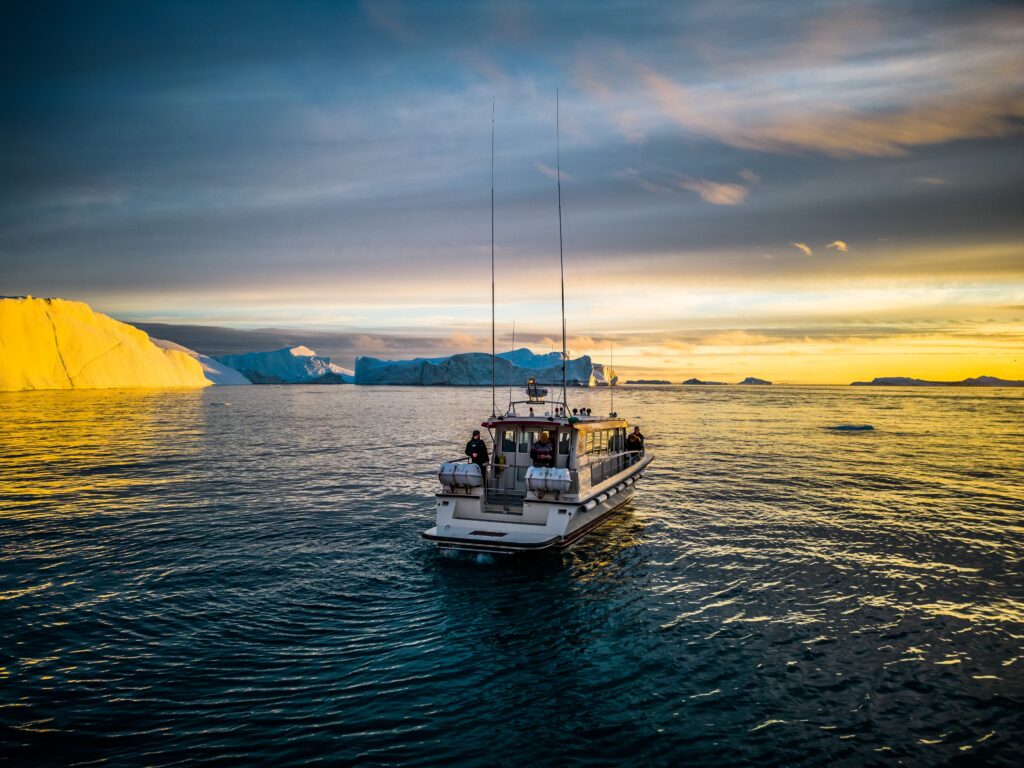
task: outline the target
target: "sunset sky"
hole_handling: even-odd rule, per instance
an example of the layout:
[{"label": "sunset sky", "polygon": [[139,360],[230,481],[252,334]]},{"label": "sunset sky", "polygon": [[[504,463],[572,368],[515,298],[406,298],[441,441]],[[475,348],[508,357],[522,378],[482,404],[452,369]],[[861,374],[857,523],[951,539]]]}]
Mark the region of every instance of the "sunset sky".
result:
[{"label": "sunset sky", "polygon": [[605,360],[614,341],[616,367],[629,378],[738,380],[749,374],[781,382],[840,383],[894,374],[949,380],[984,374],[1024,380],[1024,8],[1011,2],[751,2],[565,3],[16,3],[5,12],[0,131],[0,293],[75,298],[123,321],[203,327],[164,330],[166,335],[215,353],[303,342],[349,366],[357,354],[398,357],[490,349],[490,109],[496,108],[496,238],[499,347],[508,348],[514,320],[518,343],[544,353],[559,345],[558,222],[555,177],[555,91],[559,88],[569,350]]}]

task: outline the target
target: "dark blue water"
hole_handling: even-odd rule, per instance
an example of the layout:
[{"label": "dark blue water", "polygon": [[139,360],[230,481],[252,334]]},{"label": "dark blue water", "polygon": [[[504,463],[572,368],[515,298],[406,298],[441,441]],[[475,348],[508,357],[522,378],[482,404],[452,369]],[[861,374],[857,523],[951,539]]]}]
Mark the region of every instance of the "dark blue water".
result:
[{"label": "dark blue water", "polygon": [[[467,561],[442,558],[417,535],[430,524],[437,463],[460,453],[469,432],[491,409],[487,390],[329,387],[247,387],[188,392],[127,391],[0,393],[0,753],[7,764],[177,765],[181,764],[634,765],[1017,765],[1024,723],[1024,460],[1024,402],[1019,391],[699,387],[622,391],[616,409],[642,425],[658,461],[622,515],[569,553],[530,560]],[[604,409],[606,393],[576,403]],[[842,424],[874,426],[870,431],[835,431]]]}]

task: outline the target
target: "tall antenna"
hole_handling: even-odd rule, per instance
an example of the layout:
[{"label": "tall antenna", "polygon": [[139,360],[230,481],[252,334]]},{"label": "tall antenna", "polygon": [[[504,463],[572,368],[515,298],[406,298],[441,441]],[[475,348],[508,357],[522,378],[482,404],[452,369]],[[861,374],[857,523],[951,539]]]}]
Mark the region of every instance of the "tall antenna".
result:
[{"label": "tall antenna", "polygon": [[[512,351],[515,351],[515,321],[513,321],[512,326],[512,345],[511,347]],[[511,406],[512,398],[512,380],[510,377],[509,390],[509,403]]]},{"label": "tall antenna", "polygon": [[614,376],[613,361],[613,348],[614,344],[612,340],[610,343],[610,356],[608,369],[606,372],[606,379],[608,383],[610,395],[610,414],[614,414],[614,398],[613,381],[612,377]]},{"label": "tall antenna", "polygon": [[556,174],[558,194],[559,232],[560,262],[561,302],[562,330],[562,372],[563,406],[567,406],[566,357],[567,357],[566,338],[565,303],[564,264],[562,222],[562,211],[560,177],[560,135],[559,92],[556,88]]},{"label": "tall antenna", "polygon": [[495,257],[494,234],[494,144],[495,122],[495,103],[492,98],[492,125],[491,148],[491,265],[492,331],[492,357],[491,361],[492,375],[492,418],[497,414],[496,401],[496,351],[495,328]]}]

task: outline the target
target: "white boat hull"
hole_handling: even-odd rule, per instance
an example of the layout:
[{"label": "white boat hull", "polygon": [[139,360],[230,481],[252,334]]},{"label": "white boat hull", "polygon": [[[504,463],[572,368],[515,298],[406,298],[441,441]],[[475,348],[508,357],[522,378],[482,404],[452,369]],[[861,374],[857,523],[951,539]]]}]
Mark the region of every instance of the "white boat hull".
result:
[{"label": "white boat hull", "polygon": [[455,493],[438,493],[436,526],[421,535],[444,549],[507,554],[522,552],[564,549],[573,545],[610,518],[619,508],[633,497],[635,484],[653,457],[649,456],[584,499],[559,499],[527,498],[520,507],[508,512],[488,511],[483,491],[474,489],[463,494]]}]

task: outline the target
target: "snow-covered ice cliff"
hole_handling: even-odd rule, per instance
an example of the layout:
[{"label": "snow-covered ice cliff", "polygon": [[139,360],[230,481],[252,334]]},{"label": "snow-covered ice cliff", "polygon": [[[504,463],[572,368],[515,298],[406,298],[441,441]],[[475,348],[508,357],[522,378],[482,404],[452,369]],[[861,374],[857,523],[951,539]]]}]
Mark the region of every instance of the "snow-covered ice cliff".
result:
[{"label": "snow-covered ice cliff", "polygon": [[332,384],[351,383],[353,379],[352,371],[332,363],[329,357],[317,355],[314,351],[303,345],[271,351],[218,356],[217,360],[241,373],[253,383],[259,384],[328,383]]},{"label": "snow-covered ice cliff", "polygon": [[85,303],[54,298],[0,298],[0,390],[136,387],[201,387],[210,385],[199,362],[189,355],[176,349],[160,349],[143,331],[94,311]]},{"label": "snow-covered ice cliff", "polygon": [[150,337],[151,341],[160,348],[180,351],[191,356],[199,362],[208,381],[215,385],[247,385],[253,383],[238,371],[209,356],[197,352],[174,342]]},{"label": "snow-covered ice cliff", "polygon": [[[462,353],[447,357],[404,360],[385,360],[369,357],[357,357],[355,367],[355,383],[366,385],[430,385],[483,386],[491,384],[492,356],[485,353]],[[557,352],[538,356],[526,348],[496,355],[495,366],[495,382],[501,386],[524,385],[531,376],[540,384],[551,386],[562,383],[561,354]],[[566,381],[573,386],[596,386],[594,366],[589,355],[566,361]]]}]

